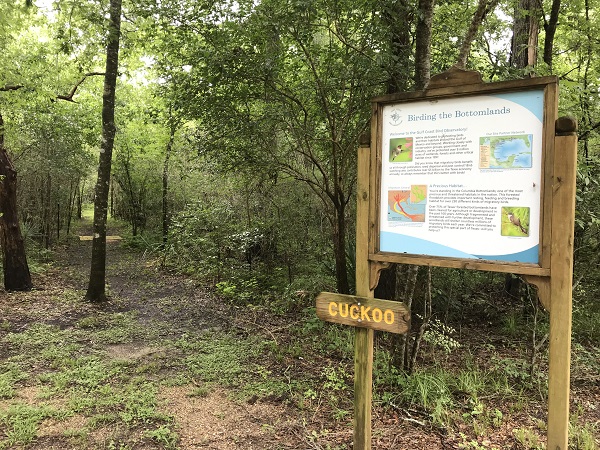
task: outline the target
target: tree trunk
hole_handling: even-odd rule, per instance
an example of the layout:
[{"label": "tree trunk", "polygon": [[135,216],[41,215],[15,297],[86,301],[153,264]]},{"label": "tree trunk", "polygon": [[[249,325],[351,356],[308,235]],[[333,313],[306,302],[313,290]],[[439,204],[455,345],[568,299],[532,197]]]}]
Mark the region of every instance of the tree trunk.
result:
[{"label": "tree trunk", "polygon": [[106,268],[106,228],[113,145],[116,131],[114,115],[115,109],[115,96],[118,67],[119,44],[121,13],[121,0],[110,0],[110,17],[108,27],[108,37],[102,113],[102,137],[97,180],[95,191],[92,254],[90,276],[86,297],[87,301],[98,302],[106,300],[105,286]]},{"label": "tree trunk", "polygon": [[389,75],[387,90],[388,94],[405,91],[409,88],[410,72],[409,64],[411,57],[411,23],[413,19],[413,15],[410,6],[406,0],[401,0],[385,6],[382,12],[382,19],[384,23],[389,29],[389,44],[393,62],[388,71]]},{"label": "tree trunk", "polygon": [[[398,280],[396,298],[401,298],[408,310],[412,312],[412,307],[417,281],[418,274],[420,267],[415,265],[409,265],[405,274],[405,280]],[[407,371],[409,362],[409,342],[410,328],[407,332],[401,335],[397,335],[396,339],[400,339],[399,346],[393,356],[393,363],[400,371]],[[404,293],[400,295],[400,286],[404,281]]]},{"label": "tree trunk", "polygon": [[516,68],[525,68],[529,66],[535,66],[537,58],[537,54],[540,11],[537,0],[518,0],[518,4],[515,8],[515,15],[513,25],[513,35],[511,45],[511,49],[510,64]]},{"label": "tree trunk", "polygon": [[473,17],[469,28],[463,40],[459,54],[458,60],[455,66],[464,69],[465,69],[472,44],[480,27],[487,15],[494,9],[498,2],[498,0],[480,0],[476,11]]},{"label": "tree trunk", "polygon": [[333,236],[335,263],[336,277],[336,285],[338,293],[349,294],[350,291],[348,277],[348,271],[346,253],[346,232],[345,209],[345,203],[341,202],[335,205],[335,220]]},{"label": "tree trunk", "polygon": [[431,45],[432,25],[434,4],[434,0],[419,0],[417,16],[415,58],[415,71],[414,78],[415,90],[422,90],[427,84],[430,78],[431,56]]},{"label": "tree trunk", "polygon": [[558,23],[561,1],[559,0],[553,0],[552,4],[550,17],[549,21],[544,24],[545,35],[544,52],[543,58],[546,63],[552,70],[553,56],[553,49],[554,39]]},{"label": "tree trunk", "polygon": [[81,220],[82,219],[82,215],[83,201],[85,190],[85,180],[80,180],[78,187],[77,198],[77,219]]},{"label": "tree trunk", "polygon": [[32,287],[31,277],[27,261],[24,242],[20,228],[17,212],[17,173],[4,146],[4,123],[0,113],[0,245],[3,256],[3,264],[4,286],[7,291],[29,291]]},{"label": "tree trunk", "polygon": [[165,151],[165,156],[163,165],[162,182],[162,236],[163,244],[167,244],[170,219],[168,199],[169,177],[169,164],[175,136],[176,126],[173,122],[170,127],[170,136]]}]

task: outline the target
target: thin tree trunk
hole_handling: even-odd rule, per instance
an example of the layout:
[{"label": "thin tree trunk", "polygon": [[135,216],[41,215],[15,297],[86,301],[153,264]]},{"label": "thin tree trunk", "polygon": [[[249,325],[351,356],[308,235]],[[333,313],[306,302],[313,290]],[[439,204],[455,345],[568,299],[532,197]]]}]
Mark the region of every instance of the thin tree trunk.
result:
[{"label": "thin tree trunk", "polygon": [[61,220],[61,218],[60,214],[61,208],[60,203],[57,203],[56,208],[57,206],[56,216],[57,236],[57,241],[60,241]]},{"label": "thin tree trunk", "polygon": [[553,51],[554,39],[558,23],[560,8],[561,4],[561,0],[553,0],[552,4],[550,17],[549,21],[544,24],[545,35],[544,52],[543,58],[546,63],[552,71],[553,57]]},{"label": "thin tree trunk", "polygon": [[79,183],[77,190],[77,219],[81,220],[82,218],[83,199],[85,188],[85,180],[80,180]]},{"label": "thin tree trunk", "polygon": [[424,334],[428,327],[432,316],[432,288],[431,265],[428,268],[427,294],[424,299],[423,312],[423,316],[421,324],[414,340],[410,362],[407,372],[412,373],[415,367],[416,361]]},{"label": "thin tree trunk", "polygon": [[45,193],[43,196],[43,221],[44,243],[45,249],[49,249],[50,245],[51,233],[51,227],[52,213],[51,209],[52,185],[51,180],[49,172],[46,176],[45,184],[42,180],[42,183],[46,185],[42,188]]},{"label": "thin tree trunk", "polygon": [[488,0],[480,0],[476,11],[473,17],[469,28],[463,40],[456,67],[463,69],[465,68],[472,44],[482,23],[487,15],[494,9],[498,2],[498,0],[492,0],[488,2]]},{"label": "thin tree trunk", "polygon": [[105,78],[103,96],[102,119],[102,137],[97,180],[95,192],[92,252],[90,276],[86,297],[87,301],[98,302],[106,300],[105,284],[106,270],[106,227],[113,145],[116,131],[114,115],[115,111],[115,96],[118,64],[121,10],[121,0],[110,0],[110,21],[108,25],[108,37]]},{"label": "thin tree trunk", "polygon": [[389,76],[387,90],[388,94],[405,91],[409,88],[410,72],[410,68],[409,64],[411,57],[411,23],[413,19],[410,4],[405,0],[395,2],[391,2],[382,10],[382,22],[390,29],[389,43],[393,61],[389,70]]},{"label": "thin tree trunk", "polygon": [[[419,270],[419,266],[411,265],[406,272],[405,287],[402,299],[409,311],[411,311],[418,274]],[[395,362],[395,366],[402,370],[408,370],[409,339],[410,329],[405,334],[401,335],[400,348],[399,352],[396,352],[394,356]],[[397,280],[397,289],[401,285],[400,280]]]},{"label": "thin tree trunk", "polygon": [[73,211],[74,211],[77,192],[77,185],[71,180],[71,186],[69,192],[69,196],[67,212],[66,231],[67,237],[70,233],[70,229],[73,217]]},{"label": "thin tree trunk", "polygon": [[[581,123],[583,129],[593,130],[592,108],[590,100],[592,96],[589,90],[590,86],[590,76],[591,64],[593,61],[593,48],[594,42],[589,30],[591,25],[590,20],[590,5],[589,0],[584,1],[585,9],[586,31],[586,39],[587,47],[585,59],[585,63],[582,64],[584,68],[583,77],[583,89],[580,95],[580,100],[582,111]],[[591,163],[590,157],[589,132],[583,140],[584,144],[584,153],[586,165]]]},{"label": "thin tree trunk", "polygon": [[169,140],[165,150],[165,157],[163,165],[162,182],[162,236],[163,244],[167,244],[170,221],[168,198],[169,188],[169,164],[175,136],[176,126],[171,123]]},{"label": "thin tree trunk", "polygon": [[415,69],[414,80],[415,90],[420,90],[424,89],[430,79],[431,57],[431,43],[432,27],[434,4],[434,0],[419,0],[417,16],[415,56]]},{"label": "thin tree trunk", "polygon": [[338,293],[348,294],[350,290],[349,287],[347,261],[346,258],[346,232],[345,209],[344,203],[335,204],[335,221],[333,234],[336,277],[336,285]]},{"label": "thin tree trunk", "polygon": [[20,228],[17,212],[17,174],[4,145],[4,122],[0,113],[0,245],[3,256],[3,264],[4,286],[7,291],[29,291],[32,287],[31,277],[27,261],[24,242]]}]

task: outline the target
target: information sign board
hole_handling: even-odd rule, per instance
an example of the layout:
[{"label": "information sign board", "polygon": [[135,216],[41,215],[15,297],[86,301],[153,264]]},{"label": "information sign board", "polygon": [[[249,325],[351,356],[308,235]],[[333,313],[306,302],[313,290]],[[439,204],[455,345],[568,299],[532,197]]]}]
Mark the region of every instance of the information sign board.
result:
[{"label": "information sign board", "polygon": [[382,102],[378,104],[376,149],[379,173],[375,176],[378,188],[377,231],[376,253],[408,255],[542,266],[543,213],[544,209],[544,166],[547,153],[545,134],[548,111],[546,85],[535,85],[531,88],[508,91],[476,92],[451,98],[430,98]]}]

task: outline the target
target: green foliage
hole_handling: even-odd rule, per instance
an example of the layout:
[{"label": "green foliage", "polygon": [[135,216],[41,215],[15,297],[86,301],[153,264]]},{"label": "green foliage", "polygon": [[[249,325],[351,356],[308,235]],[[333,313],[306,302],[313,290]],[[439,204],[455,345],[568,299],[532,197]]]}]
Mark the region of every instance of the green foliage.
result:
[{"label": "green foliage", "polygon": [[429,322],[427,330],[424,332],[423,339],[432,346],[441,349],[444,353],[449,354],[454,350],[460,347],[460,343],[451,336],[456,333],[455,329],[443,323],[439,319],[435,318]]},{"label": "green foliage", "polygon": [[177,433],[173,431],[168,427],[164,425],[154,430],[149,430],[145,432],[145,436],[151,438],[160,444],[164,445],[164,448],[168,450],[177,448],[178,437]]},{"label": "green foliage", "polygon": [[350,327],[333,324],[321,321],[316,315],[314,307],[310,307],[303,310],[304,319],[301,326],[297,331],[303,341],[310,344],[311,348],[343,360],[352,360],[354,353],[354,331]]},{"label": "green foliage", "polygon": [[48,385],[50,392],[59,393],[65,389],[72,387],[76,387],[84,389],[93,389],[119,372],[118,368],[109,369],[102,361],[95,357],[88,357],[72,360],[63,360],[59,371],[52,371],[39,375],[39,380]]},{"label": "green foliage", "polygon": [[146,336],[154,331],[153,330],[139,323],[134,312],[118,312],[116,313],[95,313],[89,316],[81,318],[77,323],[77,327],[83,330],[87,330],[93,334],[95,338],[104,343],[119,343],[130,342],[136,338]]},{"label": "green foliage", "polygon": [[25,446],[34,440],[37,434],[37,430],[38,426],[44,419],[57,416],[58,412],[54,409],[46,405],[37,406],[33,406],[20,403],[13,403],[5,409],[0,411],[0,424],[4,430],[4,436],[0,441],[0,449],[15,448],[18,446]]},{"label": "green foliage", "polygon": [[244,304],[251,304],[253,300],[261,295],[258,282],[256,278],[253,278],[249,280],[241,280],[240,287],[230,282],[224,281],[219,282],[215,285],[217,292],[226,298]]},{"label": "green foliage", "polygon": [[12,363],[4,365],[3,370],[0,374],[0,399],[6,399],[13,398],[15,394],[15,390],[14,385],[18,382],[28,377],[28,375],[20,369],[17,364]]},{"label": "green foliage", "polygon": [[575,303],[573,309],[573,333],[576,339],[581,342],[590,343],[600,342],[600,309],[596,304],[588,302],[587,298],[582,300],[580,296],[580,300]]},{"label": "green foliage", "polygon": [[540,436],[538,432],[527,427],[523,427],[512,430],[516,441],[524,448],[528,450],[543,450],[545,447],[542,442]]},{"label": "green foliage", "polygon": [[[342,228],[352,237],[357,138],[368,127],[370,99],[386,91],[391,73],[404,75],[395,85],[408,88],[414,67],[412,43],[418,11],[410,4],[402,26],[411,38],[403,55],[392,47],[393,17],[400,15],[396,2],[300,1],[267,0],[259,2],[143,2],[128,10],[117,106],[118,132],[114,157],[111,207],[115,215],[129,223],[133,235],[124,244],[159,256],[165,268],[191,273],[216,286],[217,293],[239,311],[260,312],[260,305],[294,317],[295,341],[281,344],[226,335],[188,336],[173,343],[186,373],[171,378],[171,383],[185,383],[190,375],[201,382],[243,386],[246,394],[289,396],[306,405],[329,392],[341,398],[348,388],[346,365],[354,354],[351,328],[324,323],[314,316],[313,299],[318,292],[335,290],[334,252],[346,252],[346,268],[352,272],[353,242],[332,240]],[[22,83],[23,89],[0,93],[5,138],[19,175],[19,207],[33,272],[43,271],[52,256],[50,246],[64,237],[78,201],[90,196],[89,181],[97,154],[102,77],[90,76],[78,86],[74,102],[57,101],[57,95],[68,93],[86,72],[103,70],[105,4],[73,1],[45,16],[21,2],[0,2],[0,87]],[[393,356],[384,347],[376,354],[375,375],[380,403],[420,406],[439,424],[449,425],[453,409],[460,409],[477,433],[503,421],[502,413],[481,401],[484,390],[513,395],[511,384],[530,388],[544,383],[544,373],[533,375],[522,346],[507,355],[490,348],[483,369],[467,364],[452,373],[430,364],[441,354],[458,358],[469,339],[456,337],[455,328],[500,325],[503,337],[520,347],[533,324],[519,300],[505,302],[500,281],[491,274],[442,269],[434,271],[434,314],[445,319],[431,321],[423,337],[431,351],[422,357],[427,368],[409,376],[394,369]],[[562,4],[553,65],[516,70],[510,67],[505,36],[510,35],[514,4],[500,1],[498,14],[488,14],[473,47],[468,66],[481,72],[487,81],[550,73],[561,75],[560,110],[580,118],[580,159],[577,178],[573,344],[574,372],[598,372],[600,268],[600,188],[597,81],[600,69],[595,58],[598,30],[596,6],[574,2]],[[162,446],[176,446],[177,436],[156,410],[157,385],[134,378],[143,375],[159,376],[161,365],[155,361],[145,362],[134,373],[96,353],[98,343],[115,344],[151,338],[157,334],[131,313],[94,313],[80,318],[73,330],[40,323],[17,333],[11,323],[2,326],[2,340],[11,356],[0,374],[0,398],[10,399],[34,366],[49,398],[69,389],[69,408],[94,417],[94,423],[152,424],[146,436]],[[477,2],[445,1],[435,5],[431,69],[437,74],[453,64]],[[261,351],[272,353],[281,362],[315,352],[331,358],[315,386],[277,376],[276,371],[257,362]],[[501,221],[504,235],[524,235],[506,216],[512,211],[528,231],[529,208],[506,207]],[[31,435],[46,411],[12,411]],[[517,429],[514,438],[524,447],[540,447],[536,434]],[[582,424],[575,445],[586,447],[594,427]],[[53,300],[75,305],[79,294],[72,289]],[[168,241],[162,241],[162,217],[170,222]],[[464,437],[463,448],[479,448],[479,441]],[[333,401],[338,419],[346,415],[345,405]],[[27,438],[13,438],[3,446],[24,445]],[[545,321],[535,330],[544,334]],[[128,446],[112,441],[109,447]]]},{"label": "green foliage", "polygon": [[58,365],[65,361],[72,360],[74,356],[81,346],[73,341],[73,332],[66,330],[61,330],[57,327],[40,323],[33,325],[20,333],[10,333],[4,338],[4,342],[11,344],[19,354],[13,359],[26,361],[34,355],[39,355],[48,363],[52,365]]},{"label": "green foliage", "polygon": [[193,378],[206,383],[218,382],[228,385],[239,385],[246,378],[251,359],[261,353],[261,346],[260,341],[241,341],[229,335],[220,335],[216,338],[209,334],[196,339],[190,339],[185,336],[175,342],[175,347],[185,351],[187,356],[183,359],[183,363]]},{"label": "green foliage", "polygon": [[600,373],[600,347],[584,346],[578,343],[574,343],[572,346],[572,376],[580,376],[584,378],[588,376],[588,374]]},{"label": "green foliage", "polygon": [[598,437],[600,434],[600,430],[597,424],[588,423],[581,425],[571,421],[569,428],[569,448],[580,450],[597,450],[600,443]]},{"label": "green foliage", "polygon": [[322,372],[326,380],[323,385],[323,388],[330,393],[335,392],[341,392],[348,391],[349,387],[350,375],[346,371],[343,366],[337,367],[328,366],[324,368]]}]

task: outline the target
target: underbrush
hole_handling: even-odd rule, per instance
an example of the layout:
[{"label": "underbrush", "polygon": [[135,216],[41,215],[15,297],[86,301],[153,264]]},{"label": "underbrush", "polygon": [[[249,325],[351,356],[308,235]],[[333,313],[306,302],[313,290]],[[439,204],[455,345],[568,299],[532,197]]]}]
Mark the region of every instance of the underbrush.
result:
[{"label": "underbrush", "polygon": [[[313,298],[321,291],[334,291],[334,279],[323,268],[294,272],[273,260],[241,259],[239,254],[222,259],[216,268],[210,252],[199,266],[193,258],[184,263],[195,279],[214,286],[212,303],[222,305],[230,313],[229,325],[215,330],[193,329],[175,337],[165,332],[174,324],[144,319],[134,310],[124,310],[128,299],[118,299],[118,311],[84,309],[69,322],[65,317],[59,324],[45,322],[45,311],[31,312],[32,322],[17,324],[5,319],[0,325],[0,342],[4,356],[0,377],[0,448],[26,447],[34,442],[43,423],[65,424],[65,441],[83,448],[92,445],[97,430],[114,428],[115,434],[99,448],[132,448],[143,442],[167,449],[177,448],[179,435],[173,418],[160,407],[160,391],[167,386],[183,386],[191,397],[205,397],[216,387],[226,387],[236,402],[272,401],[287,404],[308,419],[318,415],[347,427],[352,416],[354,328],[323,322],[316,317]],[[397,365],[399,337],[377,332],[373,376],[373,400],[378,416],[395,418],[401,427],[404,422],[451,438],[454,448],[544,448],[545,425],[548,317],[525,290],[519,297],[505,297],[499,276],[479,274],[470,277],[457,271],[434,272],[432,314],[410,371]],[[572,377],[579,390],[597,386],[600,370],[598,340],[599,312],[580,301],[574,307]],[[598,406],[581,402],[572,415],[570,449],[593,450],[598,446],[598,423],[587,419]],[[145,251],[145,261],[156,261],[152,271],[181,268],[173,262],[178,249],[166,248],[154,240],[140,237],[125,240],[126,247]],[[143,343],[160,349],[135,359],[114,357],[109,348]],[[66,288],[59,294],[51,293],[52,304],[73,309],[81,299],[81,292]],[[414,300],[415,311],[423,311],[426,278],[421,275]],[[197,303],[184,304],[178,295],[160,300],[165,308],[198,308]],[[417,327],[425,321],[415,315],[414,328],[408,339],[414,344]],[[76,419],[83,425],[76,430],[68,424]],[[506,447],[491,445],[491,436]],[[209,245],[197,237],[198,248]],[[324,437],[318,433],[310,438],[318,441]]]}]

